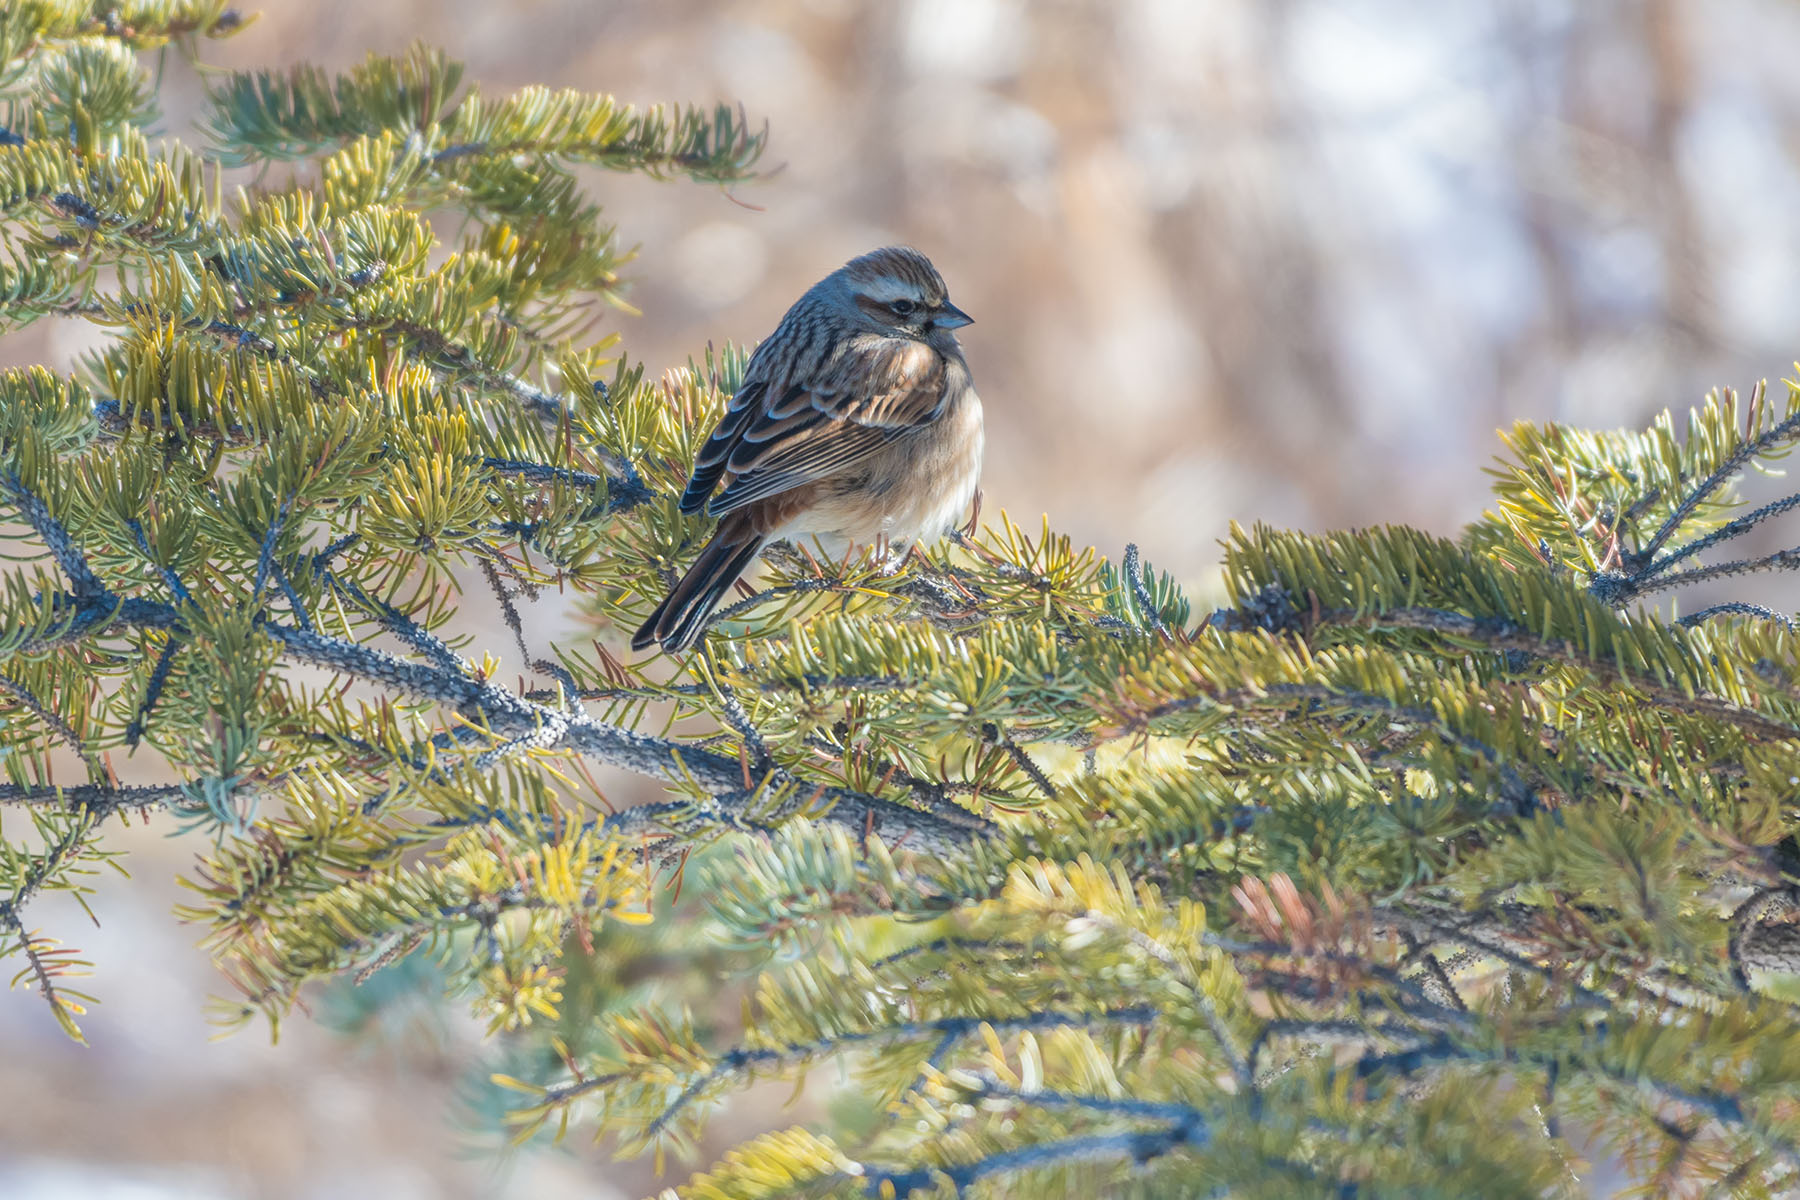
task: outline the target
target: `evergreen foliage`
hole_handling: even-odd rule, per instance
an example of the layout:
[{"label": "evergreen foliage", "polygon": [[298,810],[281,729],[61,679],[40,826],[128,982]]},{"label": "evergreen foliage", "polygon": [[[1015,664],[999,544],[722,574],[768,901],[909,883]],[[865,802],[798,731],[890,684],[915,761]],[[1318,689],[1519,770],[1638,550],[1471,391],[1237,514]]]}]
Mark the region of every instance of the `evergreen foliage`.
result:
[{"label": "evergreen foliage", "polygon": [[[1800,887],[1792,838],[1800,816],[1800,661],[1786,616],[1737,602],[1671,621],[1645,603],[1689,583],[1800,566],[1800,551],[1731,558],[1737,540],[1800,503],[1798,494],[1744,512],[1733,481],[1800,441],[1800,392],[1714,395],[1686,424],[1612,434],[1518,425],[1488,515],[1452,541],[1397,527],[1323,535],[1237,529],[1226,548],[1227,605],[1203,617],[1129,547],[1119,563],[1004,518],[902,563],[785,551],[694,654],[626,663],[615,651],[707,531],[676,508],[687,465],[745,362],[730,347],[657,377],[618,356],[595,302],[617,302],[622,254],[578,170],[593,166],[728,185],[750,176],[763,141],[733,109],[630,109],[602,96],[532,89],[491,101],[427,49],[354,69],[220,77],[201,152],[149,136],[156,91],[139,53],[241,24],[216,2],[13,3],[0,16],[0,321],[86,320],[106,337],[69,375],[37,366],[0,373],[0,491],[14,566],[0,576],[0,949],[76,1038],[84,964],[30,916],[45,892],[82,893],[118,820],[149,813],[199,846],[186,908],[242,996],[222,1017],[282,1019],[310,984],[429,960],[511,1048],[518,1133],[586,1126],[630,1153],[688,1149],[714,1106],[751,1082],[846,1065],[867,1111],[839,1126],[805,1121],[749,1141],[672,1193],[681,1196],[1529,1196],[1582,1192],[1579,1144],[1626,1159],[1649,1190],[1775,1196],[1800,1184]],[[654,947],[685,957],[688,1000],[729,972],[750,982],[739,1028],[627,983],[625,965]],[[598,639],[553,647],[527,627],[517,603],[553,586],[582,596]],[[510,635],[488,643],[446,636],[465,581],[499,595]],[[661,781],[665,801],[614,810],[588,771],[600,764]],[[703,922],[667,919],[676,883],[705,903]]]}]

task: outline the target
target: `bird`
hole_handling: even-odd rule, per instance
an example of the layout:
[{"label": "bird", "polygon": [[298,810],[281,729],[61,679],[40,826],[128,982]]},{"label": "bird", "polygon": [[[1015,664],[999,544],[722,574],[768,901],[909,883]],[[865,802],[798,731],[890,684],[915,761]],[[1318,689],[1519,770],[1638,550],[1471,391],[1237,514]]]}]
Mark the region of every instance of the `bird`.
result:
[{"label": "bird", "polygon": [[767,544],[782,538],[813,538],[830,554],[881,541],[893,552],[940,537],[961,519],[976,495],[984,443],[983,410],[955,332],[973,319],[950,301],[945,283],[927,256],[910,247],[889,246],[855,257],[808,289],[752,354],[738,388],[698,454],[678,507],[683,514],[706,513],[721,520],[707,545],[631,639],[635,651],[658,643],[665,653],[680,652],[698,641],[721,598]]}]

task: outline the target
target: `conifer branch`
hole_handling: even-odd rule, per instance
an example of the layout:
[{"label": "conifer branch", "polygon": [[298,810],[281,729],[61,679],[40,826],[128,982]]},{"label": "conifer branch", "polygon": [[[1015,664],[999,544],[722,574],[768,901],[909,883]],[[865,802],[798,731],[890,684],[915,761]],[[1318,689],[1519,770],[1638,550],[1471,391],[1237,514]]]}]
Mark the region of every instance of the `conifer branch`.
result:
[{"label": "conifer branch", "polygon": [[1241,689],[1186,696],[1175,696],[1137,714],[1131,722],[1094,739],[1098,742],[1139,734],[1160,718],[1202,706],[1249,708],[1271,703],[1285,707],[1297,701],[1385,716],[1433,730],[1447,741],[1482,758],[1499,770],[1502,796],[1519,816],[1528,816],[1538,807],[1534,791],[1519,772],[1504,760],[1494,748],[1454,730],[1433,713],[1417,707],[1400,706],[1387,698],[1366,693],[1315,685],[1272,683],[1256,689]]},{"label": "conifer branch", "polygon": [[142,815],[183,803],[185,795],[180,784],[146,785],[118,785],[107,783],[35,786],[9,783],[0,785],[0,805],[52,809],[92,815],[97,823],[116,813],[132,812]]},{"label": "conifer branch", "polygon": [[[682,1194],[1068,1190],[1132,1176],[1149,1189],[1538,1195],[1568,1180],[1567,1115],[1657,1157],[1640,1182],[1670,1191],[1792,1178],[1800,1018],[1784,998],[1800,968],[1800,927],[1787,889],[1800,767],[1800,670],[1788,617],[1731,598],[1676,621],[1640,605],[1688,584],[1793,568],[1800,551],[1702,561],[1800,512],[1800,495],[1737,511],[1736,476],[1800,442],[1800,396],[1717,394],[1687,419],[1632,433],[1517,425],[1489,513],[1451,540],[1396,526],[1320,535],[1236,529],[1224,555],[1231,603],[1195,626],[1184,591],[1128,544],[1120,561],[1005,517],[898,560],[771,547],[765,583],[713,617],[734,625],[685,663],[629,659],[602,640],[636,624],[706,531],[673,505],[698,445],[745,377],[745,350],[713,351],[658,378],[620,360],[590,319],[628,259],[577,163],[726,185],[749,177],[764,139],[738,109],[629,109],[602,95],[534,88],[490,98],[426,47],[335,74],[312,68],[215,76],[206,157],[144,133],[157,86],[130,49],[234,26],[221,0],[149,0],[117,13],[31,4],[0,20],[0,65],[25,114],[0,136],[0,315],[88,321],[104,341],[74,372],[0,370],[0,504],[20,528],[23,564],[0,572],[0,803],[32,828],[0,837],[0,943],[74,1034],[73,958],[19,919],[36,895],[81,892],[111,816],[138,814],[206,840],[185,907],[253,1013],[281,1019],[315,981],[368,974],[429,946],[449,994],[471,997],[499,1037],[536,1056],[553,1026],[597,1031],[518,1115],[525,1126],[578,1111],[631,1152],[698,1135],[706,1107],[753,1080],[853,1059],[876,1116],[844,1149],[805,1129],[748,1141]],[[602,998],[561,984],[580,953],[610,967],[639,947],[682,965],[663,984],[715,988],[723,955],[754,968],[757,999],[717,1053],[622,970]],[[652,894],[692,851],[729,838],[729,855],[698,865],[709,920],[637,942],[614,926],[671,919]],[[594,648],[536,646],[525,602],[554,587],[576,596]],[[226,201],[214,165],[306,159],[289,184]],[[479,570],[500,602],[496,629],[449,637],[460,588]],[[587,770],[599,763],[664,785],[656,802],[613,811]],[[107,748],[151,748],[178,785],[116,781]],[[506,685],[493,653],[512,644],[537,680]],[[89,763],[80,786],[49,782],[63,745]],[[468,218],[445,242],[426,211]]]},{"label": "conifer branch", "polygon": [[0,493],[13,505],[49,551],[74,590],[76,600],[86,600],[106,595],[106,590],[67,531],[52,515],[47,505],[12,474],[0,473]]},{"label": "conifer branch", "polygon": [[[489,729],[512,738],[507,751],[564,747],[597,760],[676,784],[690,783],[708,790],[714,799],[749,800],[738,762],[724,756],[612,727],[585,716],[573,719],[466,673],[466,665],[409,621],[390,611],[387,619],[410,640],[439,656],[438,667],[413,664],[382,651],[263,619],[259,627],[280,644],[288,657],[462,711],[479,714]],[[888,836],[908,836],[922,849],[939,852],[964,844],[987,825],[972,813],[959,822],[851,790],[820,785],[803,802],[826,806],[833,819],[861,832],[876,829]],[[73,541],[39,500],[14,479],[6,481],[13,499],[49,545],[63,547],[57,561],[71,578],[86,578],[99,599],[112,600]],[[182,629],[177,608],[139,602],[128,619],[136,621],[149,611],[160,628]],[[159,567],[180,605],[189,602],[186,588],[171,570]],[[141,550],[155,562],[140,523],[129,522]],[[506,756],[498,753],[485,761],[490,765]],[[443,657],[454,659],[454,670]]]},{"label": "conifer branch", "polygon": [[1206,1125],[1206,1114],[1200,1109],[1189,1104],[1047,1090],[1024,1091],[1004,1084],[990,1074],[980,1074],[974,1087],[958,1086],[960,1097],[971,1102],[1010,1101],[1028,1106],[1059,1109],[1073,1109],[1109,1115],[1191,1122],[1198,1126]]},{"label": "conifer branch", "polygon": [[1716,579],[1770,571],[1785,571],[1800,568],[1800,547],[1776,552],[1758,558],[1737,560],[1665,574],[1636,584],[1634,590],[1638,594],[1671,589]]},{"label": "conifer branch", "polygon": [[1742,602],[1727,602],[1708,607],[1677,619],[1676,625],[1691,628],[1715,617],[1730,615],[1742,615],[1779,623],[1792,632],[1796,631],[1795,623],[1790,616],[1764,606]]},{"label": "conifer branch", "polygon": [[1152,629],[1160,636],[1166,638],[1172,635],[1164,622],[1144,580],[1137,544],[1131,543],[1126,546],[1123,563],[1123,569],[1129,581],[1132,594],[1139,610]]},{"label": "conifer branch", "polygon": [[174,661],[182,646],[180,638],[171,637],[166,639],[153,667],[135,714],[125,730],[124,737],[126,745],[134,749],[140,742],[149,718],[162,694],[173,666]]},{"label": "conifer branch", "polygon": [[1403,905],[1384,905],[1378,912],[1379,921],[1392,923],[1395,929],[1424,943],[1450,943],[1568,990],[1575,1005],[1598,1010],[1609,1006],[1606,998],[1598,990],[1563,977],[1559,962],[1543,963],[1533,955],[1541,949],[1495,914],[1469,913],[1419,899]]},{"label": "conifer branch", "polygon": [[[1040,1011],[1017,1016],[999,1015],[956,1017],[920,1022],[904,1021],[859,1031],[851,1031],[806,1042],[766,1047],[738,1047],[716,1056],[708,1067],[696,1074],[646,1126],[645,1137],[659,1136],[700,1097],[718,1084],[760,1068],[806,1062],[843,1048],[871,1043],[921,1041],[935,1044],[947,1037],[961,1039],[978,1035],[985,1028],[1003,1032],[1138,1026],[1154,1023],[1162,1014],[1153,1006],[1139,1005],[1098,1012]],[[636,1072],[627,1070],[544,1089],[541,1103],[547,1107],[566,1105],[591,1092],[636,1078]]]},{"label": "conifer branch", "polygon": [[1800,507],[1800,495],[1791,495],[1766,504],[1739,518],[1734,519],[1717,529],[1670,551],[1631,576],[1632,582],[1641,585],[1665,573],[1676,564],[1694,557],[1715,546],[1749,532],[1766,521]]},{"label": "conifer branch", "polygon": [[871,1195],[912,1196],[915,1192],[937,1191],[946,1180],[959,1195],[965,1188],[989,1176],[1054,1166],[1124,1161],[1140,1167],[1185,1145],[1204,1145],[1207,1139],[1206,1127],[1176,1122],[1155,1130],[1076,1136],[995,1152],[961,1164],[892,1170],[865,1164],[863,1171]]},{"label": "conifer branch", "polygon": [[[1732,1131],[1752,1135],[1789,1163],[1800,1162],[1800,1150],[1791,1139],[1778,1135],[1747,1113],[1737,1098],[1714,1090],[1681,1086],[1646,1073],[1582,1056],[1572,1063],[1566,1059],[1557,1063],[1560,1074],[1565,1076],[1574,1071],[1590,1073],[1696,1113]],[[1401,1051],[1365,1054],[1348,1069],[1357,1079],[1374,1080],[1390,1076],[1411,1076],[1436,1066],[1455,1063],[1514,1062],[1543,1067],[1556,1060],[1518,1047],[1491,1048],[1458,1043],[1446,1038],[1439,1038]]]},{"label": "conifer branch", "polygon": [[1013,738],[999,725],[991,723],[984,727],[984,736],[1005,751],[1011,759],[1027,776],[1046,799],[1054,800],[1057,795],[1056,787],[1047,774]]},{"label": "conifer branch", "polygon": [[0,671],[0,692],[11,696],[14,701],[38,720],[59,740],[84,759],[92,761],[92,754],[79,735],[62,715],[49,708],[23,683]]},{"label": "conifer branch", "polygon": [[[1740,444],[1710,473],[1691,487],[1679,503],[1635,556],[1640,562],[1649,563],[1668,541],[1693,515],[1698,508],[1754,459],[1785,443],[1800,437],[1800,413],[1777,423],[1763,433]],[[1764,388],[1759,384],[1751,400],[1753,411],[1761,408]],[[1784,506],[1768,513],[1760,509],[1753,524],[1792,505],[1776,502]],[[1696,551],[1685,551],[1670,555],[1664,565],[1689,556]]]},{"label": "conifer branch", "polygon": [[[1376,628],[1382,625],[1436,632],[1479,641],[1490,649],[1542,656],[1582,668],[1612,682],[1626,684],[1660,706],[1676,711],[1712,716],[1731,723],[1752,736],[1784,741],[1800,737],[1800,728],[1766,718],[1752,709],[1704,695],[1686,696],[1632,676],[1615,665],[1579,653],[1568,641],[1540,636],[1506,621],[1484,620],[1428,608],[1393,609],[1371,617],[1354,617],[1347,613],[1342,616]],[[1324,619],[1336,619],[1334,613]]]},{"label": "conifer branch", "polygon": [[[67,1034],[80,1041],[80,1033],[70,1012],[80,1008],[63,995],[55,979],[75,964],[58,961],[54,943],[31,932],[22,922],[23,909],[42,891],[55,883],[58,875],[67,872],[85,849],[97,824],[97,817],[85,812],[74,817],[60,833],[53,832],[55,826],[41,818],[36,822],[47,843],[40,853],[24,856],[24,870],[15,870],[11,894],[0,898],[0,953],[16,949],[23,957],[39,992]],[[7,866],[19,867],[19,855],[9,853]]]}]

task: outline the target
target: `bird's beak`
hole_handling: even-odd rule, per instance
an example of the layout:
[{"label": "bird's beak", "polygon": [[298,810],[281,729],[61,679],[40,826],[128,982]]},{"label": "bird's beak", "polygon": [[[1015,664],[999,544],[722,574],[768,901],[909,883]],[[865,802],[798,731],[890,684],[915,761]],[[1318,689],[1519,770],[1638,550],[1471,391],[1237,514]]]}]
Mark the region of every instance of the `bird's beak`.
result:
[{"label": "bird's beak", "polygon": [[973,324],[973,318],[946,301],[932,316],[931,323],[935,328],[952,329]]}]

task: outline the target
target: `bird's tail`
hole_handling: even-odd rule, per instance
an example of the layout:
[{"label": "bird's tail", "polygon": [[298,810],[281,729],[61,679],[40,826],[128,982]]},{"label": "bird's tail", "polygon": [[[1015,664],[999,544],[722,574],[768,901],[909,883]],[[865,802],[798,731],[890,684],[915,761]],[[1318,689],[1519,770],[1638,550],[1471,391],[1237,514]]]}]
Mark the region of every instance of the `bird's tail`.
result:
[{"label": "bird's tail", "polygon": [[728,516],[698,558],[635,634],[631,644],[635,651],[659,642],[666,652],[673,653],[687,648],[699,639],[707,620],[724,594],[747,568],[765,541],[745,512]]}]

